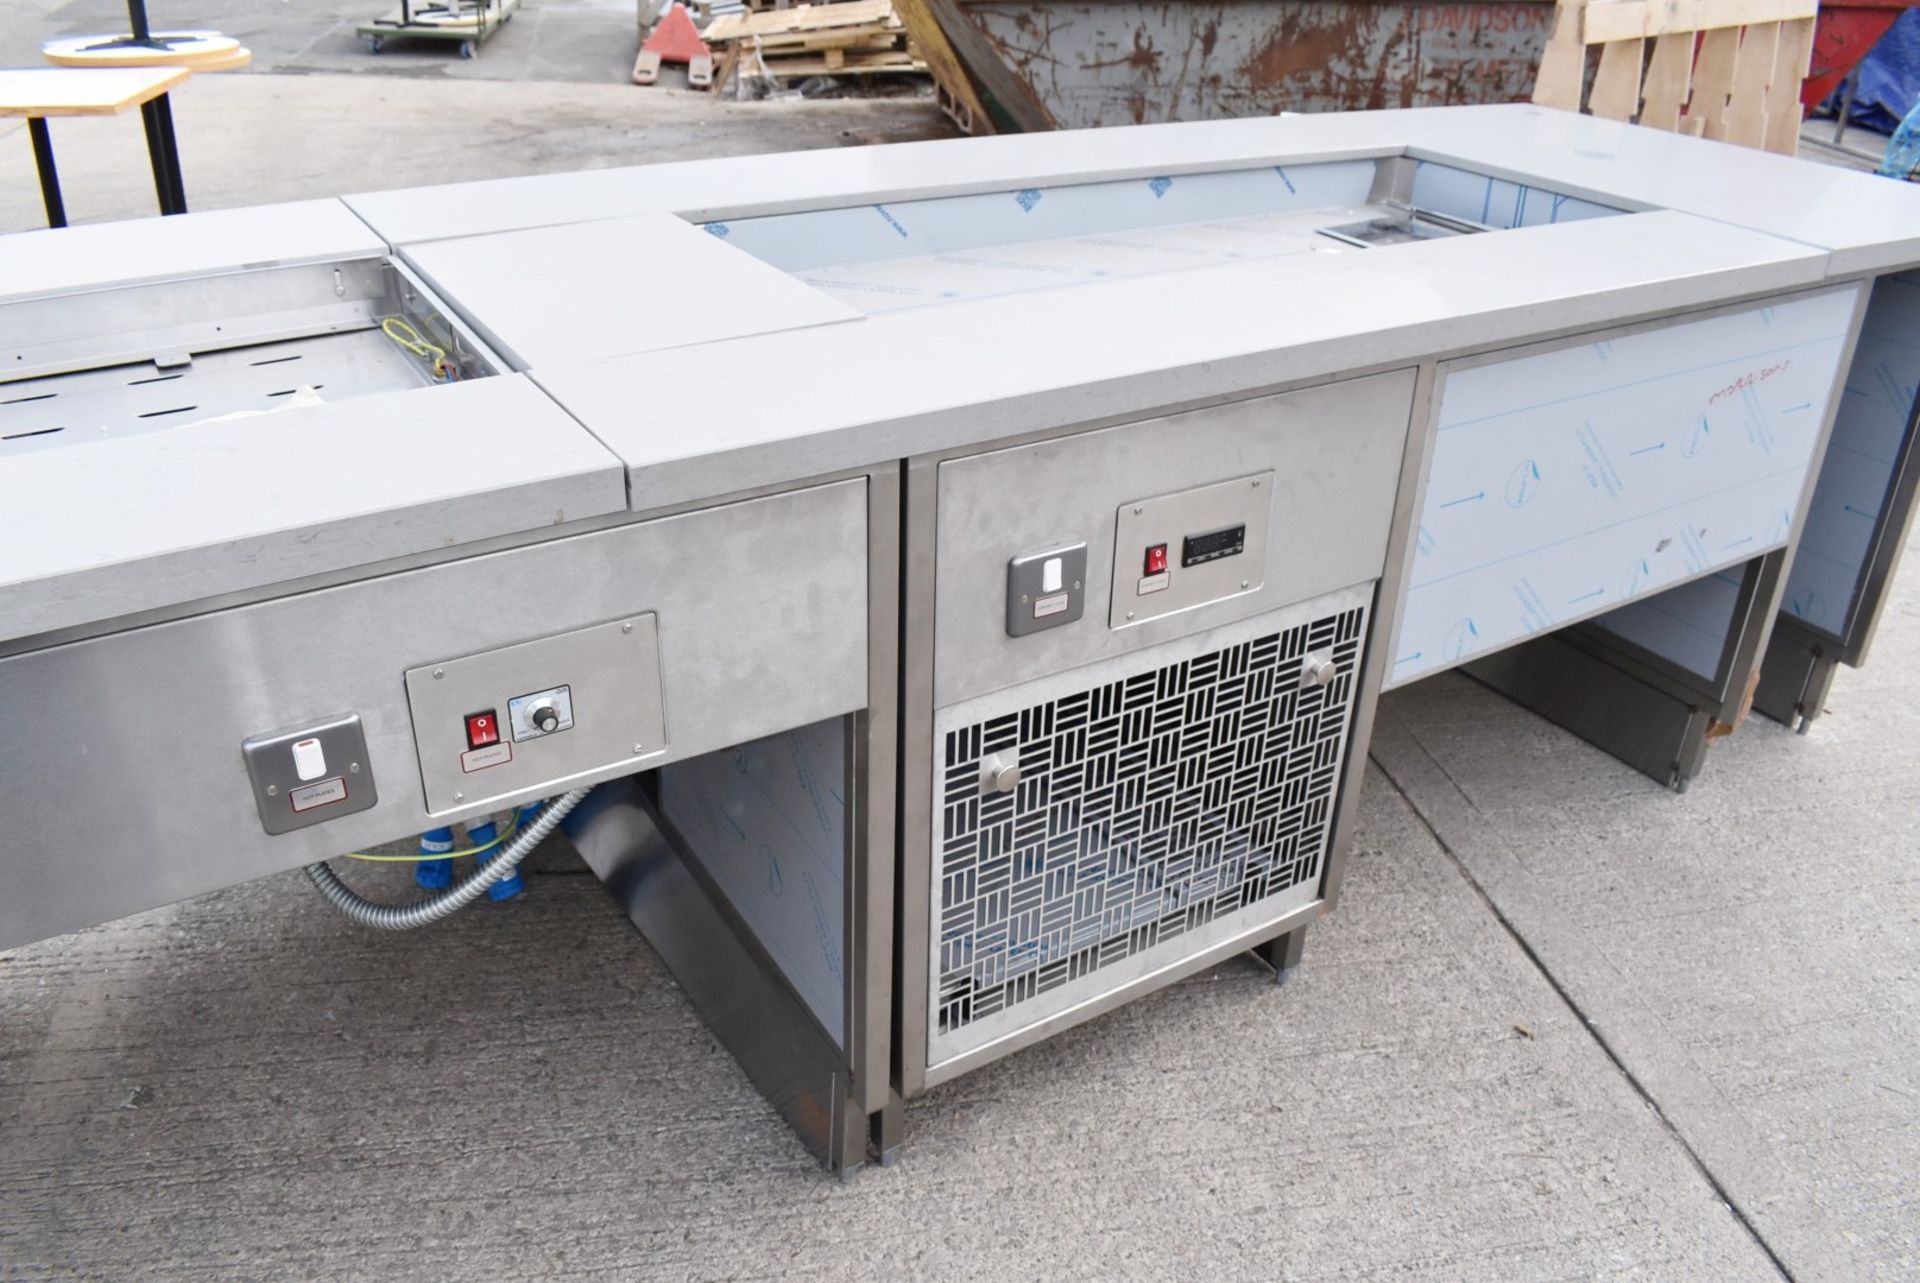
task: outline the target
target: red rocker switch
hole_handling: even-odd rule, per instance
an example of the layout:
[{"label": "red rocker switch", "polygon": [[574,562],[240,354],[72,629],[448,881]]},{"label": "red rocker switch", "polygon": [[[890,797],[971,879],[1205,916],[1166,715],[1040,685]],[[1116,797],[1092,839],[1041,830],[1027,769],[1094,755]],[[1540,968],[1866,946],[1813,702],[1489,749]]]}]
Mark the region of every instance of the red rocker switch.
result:
[{"label": "red rocker switch", "polygon": [[1168,572],[1168,544],[1150,546],[1146,551],[1145,557],[1144,574],[1149,576]]},{"label": "red rocker switch", "polygon": [[467,715],[465,719],[466,733],[470,750],[498,743],[500,738],[496,712],[491,710]]}]

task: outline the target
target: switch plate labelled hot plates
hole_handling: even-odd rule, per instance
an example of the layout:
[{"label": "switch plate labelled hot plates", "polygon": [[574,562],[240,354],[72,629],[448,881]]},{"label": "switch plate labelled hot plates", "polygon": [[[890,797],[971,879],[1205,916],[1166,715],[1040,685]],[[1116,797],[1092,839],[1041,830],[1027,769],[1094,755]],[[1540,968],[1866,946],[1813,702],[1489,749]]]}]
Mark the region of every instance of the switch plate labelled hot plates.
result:
[{"label": "switch plate labelled hot plates", "polygon": [[358,714],[346,713],[247,738],[241,747],[263,828],[269,834],[280,834],[372,808],[378,800],[362,724]]},{"label": "switch plate labelled hot plates", "polygon": [[[623,764],[634,770],[666,750],[657,617],[650,612],[406,670],[405,678],[428,813],[436,817],[535,790],[552,795]],[[476,710],[510,710],[501,742],[476,749],[469,747],[465,719]],[[553,707],[553,727],[535,730],[531,720],[541,704]]]}]

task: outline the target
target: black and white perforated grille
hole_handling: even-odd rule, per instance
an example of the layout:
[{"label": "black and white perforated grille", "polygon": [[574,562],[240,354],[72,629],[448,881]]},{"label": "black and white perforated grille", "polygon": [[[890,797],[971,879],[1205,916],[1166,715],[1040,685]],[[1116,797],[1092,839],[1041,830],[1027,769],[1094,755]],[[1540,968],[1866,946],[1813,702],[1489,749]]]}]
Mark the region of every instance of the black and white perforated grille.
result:
[{"label": "black and white perforated grille", "polygon": [[[954,729],[943,738],[943,812],[937,846],[937,1032],[947,1035],[1175,939],[1226,915],[1320,878],[1364,634],[1364,609],[1352,609]],[[1018,762],[1021,782],[1010,792],[982,792],[982,759]],[[1301,684],[1304,659],[1330,653],[1338,672],[1326,685]]]}]

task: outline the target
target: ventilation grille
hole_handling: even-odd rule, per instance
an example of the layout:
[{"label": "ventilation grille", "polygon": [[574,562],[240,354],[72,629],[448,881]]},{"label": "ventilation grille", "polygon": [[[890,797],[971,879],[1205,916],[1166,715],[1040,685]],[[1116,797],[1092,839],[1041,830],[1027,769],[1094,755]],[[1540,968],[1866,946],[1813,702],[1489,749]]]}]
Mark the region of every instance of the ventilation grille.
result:
[{"label": "ventilation grille", "polygon": [[[1220,917],[1320,879],[1364,626],[1364,610],[1357,608],[952,730],[945,737],[938,879],[937,1032],[946,1036],[1181,937]],[[1014,791],[981,793],[982,759],[995,755],[1019,764],[1022,778]],[[1330,652],[1339,672],[1329,684],[1301,689],[1302,660]],[[1076,987],[1093,994],[1108,987],[1101,978]]]}]

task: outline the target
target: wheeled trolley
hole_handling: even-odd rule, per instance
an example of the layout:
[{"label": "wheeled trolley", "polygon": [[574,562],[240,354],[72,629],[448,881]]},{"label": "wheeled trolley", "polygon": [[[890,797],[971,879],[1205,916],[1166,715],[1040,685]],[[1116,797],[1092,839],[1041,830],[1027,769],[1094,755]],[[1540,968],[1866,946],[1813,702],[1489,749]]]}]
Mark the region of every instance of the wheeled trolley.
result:
[{"label": "wheeled trolley", "polygon": [[381,54],[389,38],[400,38],[457,42],[458,53],[464,60],[473,58],[482,44],[511,20],[521,0],[401,0],[400,8],[382,17],[370,20],[356,28],[356,32],[364,41],[369,53]]}]

